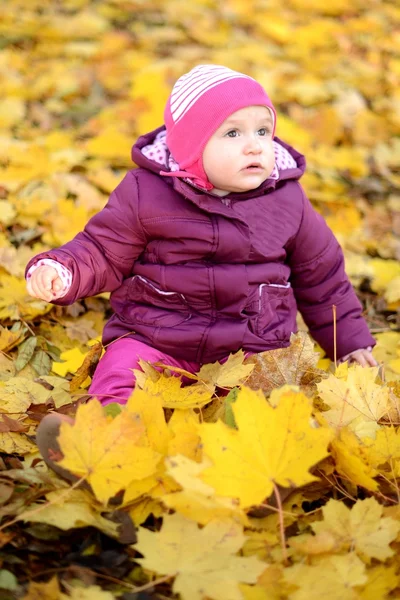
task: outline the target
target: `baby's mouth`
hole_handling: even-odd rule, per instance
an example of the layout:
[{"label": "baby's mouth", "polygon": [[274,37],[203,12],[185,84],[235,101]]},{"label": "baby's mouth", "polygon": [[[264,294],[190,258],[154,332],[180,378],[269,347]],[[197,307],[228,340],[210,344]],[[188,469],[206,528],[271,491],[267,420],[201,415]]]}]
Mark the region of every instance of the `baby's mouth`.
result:
[{"label": "baby's mouth", "polygon": [[253,170],[262,170],[263,168],[261,164],[259,163],[252,163],[248,165],[247,165],[244,170],[252,171]]}]

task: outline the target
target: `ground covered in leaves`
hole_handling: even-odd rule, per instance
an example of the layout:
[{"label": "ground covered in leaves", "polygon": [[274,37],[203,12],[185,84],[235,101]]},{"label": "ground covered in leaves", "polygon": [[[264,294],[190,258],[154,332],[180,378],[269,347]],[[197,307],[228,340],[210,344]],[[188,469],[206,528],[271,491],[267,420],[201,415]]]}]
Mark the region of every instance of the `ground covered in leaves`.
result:
[{"label": "ground covered in leaves", "polygon": [[[97,600],[163,598],[234,600],[299,600],[323,597],[327,600],[378,600],[400,596],[400,452],[399,413],[400,391],[400,236],[400,10],[395,2],[289,0],[283,4],[275,0],[199,0],[183,3],[179,0],[10,0],[2,6],[0,21],[0,518],[0,598]],[[324,215],[344,247],[348,272],[365,306],[365,315],[378,342],[375,353],[381,367],[372,369],[332,365],[321,355],[304,332],[294,337],[290,349],[264,354],[247,361],[240,352],[223,365],[206,365],[187,387],[166,367],[162,373],[144,364],[139,386],[124,410],[84,402],[90,376],[102,350],[99,340],[109,309],[107,294],[58,309],[27,296],[23,277],[26,261],[37,252],[68,241],[105,202],[130,165],[130,147],[137,136],[161,124],[163,107],[174,80],[197,63],[220,63],[248,73],[264,84],[278,110],[277,134],[307,155],[308,171],[302,181],[316,208]],[[35,431],[42,417],[51,410],[78,417],[73,429],[65,424],[60,436],[64,465],[78,476],[73,487],[47,470],[35,447]],[[254,518],[264,504],[272,504],[269,516]]]}]

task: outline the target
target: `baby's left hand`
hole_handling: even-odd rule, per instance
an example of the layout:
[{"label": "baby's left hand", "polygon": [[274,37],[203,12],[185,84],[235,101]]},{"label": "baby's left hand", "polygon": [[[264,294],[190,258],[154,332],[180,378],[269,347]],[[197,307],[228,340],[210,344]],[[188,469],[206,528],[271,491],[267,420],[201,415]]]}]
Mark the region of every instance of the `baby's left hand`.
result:
[{"label": "baby's left hand", "polygon": [[350,363],[355,362],[363,367],[370,366],[379,366],[376,360],[373,356],[371,351],[367,349],[360,349],[354,351],[344,358]]}]

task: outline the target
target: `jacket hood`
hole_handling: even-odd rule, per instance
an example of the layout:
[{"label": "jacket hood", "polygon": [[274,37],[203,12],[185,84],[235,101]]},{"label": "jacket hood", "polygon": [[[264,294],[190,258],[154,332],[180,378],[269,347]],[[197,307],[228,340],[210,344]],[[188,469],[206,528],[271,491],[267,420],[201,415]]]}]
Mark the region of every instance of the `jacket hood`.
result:
[{"label": "jacket hood", "polygon": [[[190,196],[190,187],[196,195],[200,193],[209,195],[215,198],[216,196],[194,185],[189,179],[183,178],[179,175],[179,168],[166,147],[164,153],[157,150],[158,140],[166,130],[164,125],[138,138],[132,148],[131,155],[133,162],[138,166],[165,178],[166,183],[176,188],[180,192]],[[232,192],[225,197],[233,200],[246,199],[266,193],[277,186],[280,182],[288,180],[299,180],[304,173],[306,166],[305,156],[275,136],[274,141],[278,146],[279,154],[286,157],[282,165],[278,160],[272,176],[266,180],[256,189],[238,193]],[[155,151],[150,153],[146,150],[153,145]],[[172,175],[176,172],[175,176],[167,176]]]}]

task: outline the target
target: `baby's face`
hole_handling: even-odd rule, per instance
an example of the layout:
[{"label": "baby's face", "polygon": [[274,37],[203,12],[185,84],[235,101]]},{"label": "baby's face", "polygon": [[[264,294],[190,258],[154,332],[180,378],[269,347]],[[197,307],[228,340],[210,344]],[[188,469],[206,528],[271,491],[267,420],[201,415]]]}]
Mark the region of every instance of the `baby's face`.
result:
[{"label": "baby's face", "polygon": [[275,162],[272,136],[273,126],[272,116],[268,108],[263,106],[250,106],[239,110],[229,116],[216,131],[209,140],[203,152],[203,166],[209,181],[215,186],[212,192],[221,195],[231,192],[243,192],[258,188],[272,172]]}]

